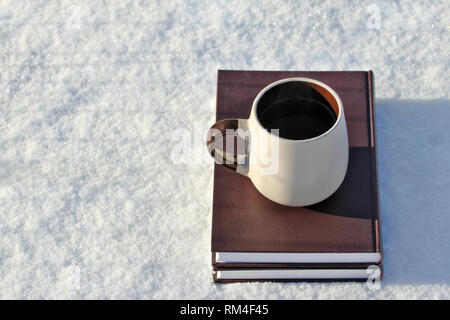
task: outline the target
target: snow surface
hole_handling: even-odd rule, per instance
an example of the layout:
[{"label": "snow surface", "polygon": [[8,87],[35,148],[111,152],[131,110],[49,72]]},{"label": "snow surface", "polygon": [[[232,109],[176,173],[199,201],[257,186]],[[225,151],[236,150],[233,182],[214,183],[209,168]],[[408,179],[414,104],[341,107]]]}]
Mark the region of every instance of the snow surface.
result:
[{"label": "snow surface", "polygon": [[[217,299],[221,298],[296,299],[450,298],[450,135],[448,129],[450,118],[449,93],[449,3],[445,1],[371,1],[361,5],[353,2],[247,1],[15,1],[0,1],[0,298],[140,298],[182,298]],[[376,78],[377,120],[383,237],[385,250],[384,279],[380,290],[371,290],[363,283],[261,283],[218,285],[211,282],[210,234],[213,162],[206,153],[200,133],[213,123],[215,108],[216,76],[219,69],[281,70],[374,70]],[[179,163],[173,153],[175,128],[184,134],[192,148],[185,154],[189,162]]]}]

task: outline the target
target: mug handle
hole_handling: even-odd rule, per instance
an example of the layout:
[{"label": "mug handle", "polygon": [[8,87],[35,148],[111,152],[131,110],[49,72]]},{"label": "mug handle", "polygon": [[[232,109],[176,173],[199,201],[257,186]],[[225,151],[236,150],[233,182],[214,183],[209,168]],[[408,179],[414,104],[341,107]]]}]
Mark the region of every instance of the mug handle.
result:
[{"label": "mug handle", "polygon": [[220,164],[241,174],[246,175],[248,171],[248,140],[245,139],[245,155],[240,155],[235,152],[231,153],[226,152],[217,146],[219,140],[221,143],[225,140],[222,138],[231,133],[230,130],[234,133],[237,129],[247,130],[247,120],[241,119],[224,119],[216,122],[208,131],[206,144],[209,154],[215,159],[216,163]]}]

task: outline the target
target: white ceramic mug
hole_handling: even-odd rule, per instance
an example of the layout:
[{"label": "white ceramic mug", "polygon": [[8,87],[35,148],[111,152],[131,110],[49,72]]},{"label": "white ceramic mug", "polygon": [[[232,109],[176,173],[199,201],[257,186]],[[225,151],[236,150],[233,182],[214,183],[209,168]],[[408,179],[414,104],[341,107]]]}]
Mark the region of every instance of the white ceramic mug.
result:
[{"label": "white ceramic mug", "polygon": [[[334,90],[322,82],[307,78],[287,78],[272,83],[263,89],[257,96],[254,101],[249,119],[227,119],[216,122],[209,130],[207,140],[207,146],[210,153],[218,162],[250,178],[256,189],[269,199],[280,204],[291,206],[306,206],[322,201],[334,193],[343,181],[347,169],[349,149],[347,131],[342,101]],[[290,99],[299,99],[299,103],[315,101],[309,108],[321,108],[326,105],[331,108],[334,113],[335,120],[325,132],[305,139],[299,138],[283,137],[283,131],[276,132],[270,131],[265,119],[264,112],[279,113],[286,107],[285,101]],[[229,143],[222,147],[225,136],[233,134],[245,138],[244,148],[235,148],[230,152]],[[302,118],[303,125],[311,125],[306,118]]]}]

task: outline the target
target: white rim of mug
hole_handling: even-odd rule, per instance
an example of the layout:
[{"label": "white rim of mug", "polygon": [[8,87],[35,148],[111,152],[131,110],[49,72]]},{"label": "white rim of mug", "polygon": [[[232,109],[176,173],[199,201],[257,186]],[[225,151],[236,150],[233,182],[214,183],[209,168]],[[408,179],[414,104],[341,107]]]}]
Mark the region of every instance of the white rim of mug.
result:
[{"label": "white rim of mug", "polygon": [[[254,101],[252,107],[252,114],[256,119],[258,125],[272,136],[277,137],[282,140],[301,143],[306,142],[311,142],[319,139],[331,133],[338,124],[339,123],[343,113],[343,105],[341,100],[338,94],[330,87],[324,83],[310,78],[300,77],[290,77],[292,78],[287,78],[276,81],[268,85],[259,92]],[[318,85],[322,87],[332,94],[332,95],[336,100],[338,105],[338,109],[339,113],[335,122],[332,127],[325,132],[320,135],[307,139],[290,139],[281,137],[273,134],[266,128],[262,125],[257,115],[257,111],[258,103],[263,95],[269,90],[274,87],[281,84],[285,83],[288,82],[299,82],[312,83]]]}]

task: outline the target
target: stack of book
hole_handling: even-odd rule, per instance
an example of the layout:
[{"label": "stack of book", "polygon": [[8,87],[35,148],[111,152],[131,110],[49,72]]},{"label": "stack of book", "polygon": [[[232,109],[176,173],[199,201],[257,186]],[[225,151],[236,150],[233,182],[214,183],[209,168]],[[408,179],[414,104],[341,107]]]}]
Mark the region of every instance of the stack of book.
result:
[{"label": "stack of book", "polygon": [[216,120],[228,118],[248,118],[253,101],[259,91],[269,84],[277,80],[290,77],[307,77],[321,81],[333,88],[341,98],[347,123],[350,150],[347,174],[340,188],[326,200],[308,207],[289,207],[272,202],[259,193],[248,178],[216,164],[214,171],[214,183],[212,225],[212,255],[213,279],[217,282],[256,281],[328,281],[332,280],[355,281],[377,280],[381,278],[382,258],[377,173],[373,84],[373,72],[287,72],[265,71],[235,71],[219,70],[218,76]]}]

